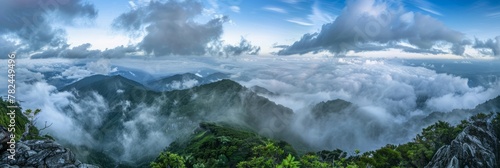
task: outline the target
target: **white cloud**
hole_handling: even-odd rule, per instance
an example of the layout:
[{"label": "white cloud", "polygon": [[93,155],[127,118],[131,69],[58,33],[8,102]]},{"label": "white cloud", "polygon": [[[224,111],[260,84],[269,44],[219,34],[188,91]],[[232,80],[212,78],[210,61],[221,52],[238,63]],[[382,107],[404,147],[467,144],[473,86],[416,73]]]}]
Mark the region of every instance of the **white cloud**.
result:
[{"label": "white cloud", "polygon": [[137,8],[137,6],[133,0],[129,0],[129,5],[131,9],[136,10]]},{"label": "white cloud", "polygon": [[443,16],[443,14],[441,14],[441,13],[434,10],[422,7],[419,7],[420,9],[425,11],[436,15]]},{"label": "white cloud", "polygon": [[116,69],[112,69],[110,64],[109,61],[110,60],[101,59],[94,62],[91,62],[87,63],[86,68],[88,70],[96,74],[102,74],[106,75],[112,72],[116,71]]},{"label": "white cloud", "polygon": [[286,20],[286,21],[297,24],[305,26],[311,26],[315,25],[313,23],[309,23],[304,21],[302,21],[299,19],[290,19]]},{"label": "white cloud", "polygon": [[500,16],[500,12],[492,12],[494,13],[490,13],[485,16],[489,17],[494,18],[499,18]]},{"label": "white cloud", "polygon": [[302,0],[282,0],[283,2],[291,4],[296,4]]},{"label": "white cloud", "polygon": [[274,7],[268,6],[269,7],[265,7],[262,9],[270,11],[284,14],[288,13],[286,10],[278,7]]},{"label": "white cloud", "polygon": [[240,7],[236,6],[230,6],[231,11],[235,12],[236,13],[240,13]]},{"label": "white cloud", "polygon": [[320,5],[319,2],[316,2],[312,7],[310,16],[309,14],[308,17],[308,19],[312,22],[317,25],[322,25],[326,23],[328,23],[334,21],[334,17],[332,16],[328,13],[321,10],[319,6]]}]

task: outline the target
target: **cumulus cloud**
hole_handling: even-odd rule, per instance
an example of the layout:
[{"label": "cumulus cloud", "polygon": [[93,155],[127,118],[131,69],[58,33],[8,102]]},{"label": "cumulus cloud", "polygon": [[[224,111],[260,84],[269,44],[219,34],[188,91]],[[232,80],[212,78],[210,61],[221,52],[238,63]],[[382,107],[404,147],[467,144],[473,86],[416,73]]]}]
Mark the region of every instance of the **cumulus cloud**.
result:
[{"label": "cumulus cloud", "polygon": [[170,55],[201,55],[206,53],[207,44],[215,40],[219,39],[223,31],[223,24],[229,20],[226,16],[219,17],[209,20],[207,23],[201,24],[194,21],[194,17],[202,14],[203,8],[202,4],[194,0],[188,0],[186,1],[178,1],[158,2],[152,1],[149,4],[123,14],[114,20],[113,27],[133,33],[140,31],[145,30],[146,34],[138,46],[149,54],[153,54],[157,56]]},{"label": "cumulus cloud", "polygon": [[240,43],[237,45],[228,45],[224,46],[224,49],[223,49],[226,56],[238,56],[243,54],[250,55],[256,55],[259,53],[260,49],[260,47],[251,45],[251,44],[249,41],[242,37]]},{"label": "cumulus cloud", "polygon": [[259,46],[255,46],[250,43],[249,41],[242,37],[240,41],[237,45],[225,44],[224,45],[224,41],[214,41],[209,44],[207,48],[207,52],[209,55],[216,56],[222,56],[229,57],[233,56],[250,55],[258,55],[261,49]]},{"label": "cumulus cloud", "polygon": [[450,49],[453,54],[462,55],[464,51],[464,45],[469,43],[463,34],[447,27],[439,21],[427,15],[406,11],[401,3],[389,1],[363,0],[354,0],[352,1],[347,1],[347,5],[340,15],[333,22],[323,25],[320,32],[305,34],[300,40],[295,42],[290,46],[279,51],[279,55],[303,54],[311,52],[315,53],[323,51],[327,51],[338,54],[346,53],[348,51],[365,51],[364,44],[370,43],[384,45],[403,42],[411,44],[419,49],[413,51],[435,53],[434,48],[437,43],[448,43],[452,45]]},{"label": "cumulus cloud", "polygon": [[92,46],[91,45],[90,43],[86,43],[79,46],[73,47],[73,48],[62,53],[62,57],[69,58],[86,58],[88,57],[97,55],[100,51],[98,50],[90,50],[88,49]]},{"label": "cumulus cloud", "polygon": [[473,47],[477,49],[487,49],[491,52],[490,53],[486,53],[487,55],[496,56],[500,56],[500,36],[498,36],[494,38],[496,39],[489,39],[485,41],[482,41],[476,38]]},{"label": "cumulus cloud", "polygon": [[[63,29],[53,26],[53,24],[56,20],[65,24],[76,24],[78,19],[82,18],[87,19],[94,19],[97,15],[97,11],[92,4],[85,3],[80,0],[70,1],[45,0],[41,1],[35,0],[22,0],[20,1],[1,1],[0,20],[0,35],[10,35],[10,39],[18,40],[23,45],[21,50],[30,51],[35,51],[43,48],[44,47],[59,47],[66,44],[65,33]],[[55,18],[47,16],[57,16]]]}]

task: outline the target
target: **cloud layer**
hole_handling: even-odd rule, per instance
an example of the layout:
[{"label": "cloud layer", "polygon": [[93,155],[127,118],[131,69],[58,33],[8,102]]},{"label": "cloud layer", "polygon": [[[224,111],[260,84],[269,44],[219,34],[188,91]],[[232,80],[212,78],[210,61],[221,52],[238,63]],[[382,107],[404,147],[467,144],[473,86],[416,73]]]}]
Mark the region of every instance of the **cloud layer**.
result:
[{"label": "cloud layer", "polygon": [[[36,51],[46,47],[52,48],[66,45],[65,30],[61,28],[54,26],[55,22],[67,25],[73,25],[78,24],[78,19],[94,19],[97,15],[97,11],[93,5],[77,0],[72,1],[48,0],[41,1],[37,0],[21,0],[19,1],[0,1],[0,35],[8,39],[2,39],[4,45],[5,44],[11,47],[6,50],[1,52],[13,52],[17,50],[22,50],[28,52]],[[1,55],[7,55],[7,53],[2,53]],[[12,40],[18,41],[15,44]]]},{"label": "cloud layer", "polygon": [[323,25],[320,32],[309,34],[305,34],[300,40],[281,50],[277,54],[281,55],[304,54],[312,52],[328,51],[332,53],[341,54],[350,51],[354,51],[358,52],[362,51],[373,50],[373,46],[383,46],[376,49],[399,48],[404,50],[408,49],[397,44],[404,43],[408,43],[414,46],[412,52],[435,53],[435,45],[442,42],[453,45],[449,49],[453,54],[462,55],[465,49],[464,46],[469,43],[465,38],[464,34],[449,28],[437,20],[427,15],[406,11],[401,3],[389,1],[363,0],[354,0],[348,1],[345,8],[337,19],[331,23]]}]

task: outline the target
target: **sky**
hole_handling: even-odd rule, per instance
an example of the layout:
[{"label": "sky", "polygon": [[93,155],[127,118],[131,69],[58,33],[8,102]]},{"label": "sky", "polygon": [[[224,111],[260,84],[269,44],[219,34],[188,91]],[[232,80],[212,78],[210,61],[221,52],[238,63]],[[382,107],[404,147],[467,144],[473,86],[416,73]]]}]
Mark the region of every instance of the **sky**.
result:
[{"label": "sky", "polygon": [[487,59],[500,57],[500,2],[495,0],[444,0],[438,1],[416,0],[267,0],[208,0],[204,1],[190,0],[120,0],[101,1],[95,0],[22,0],[16,1],[0,0],[0,39],[3,45],[0,49],[3,56],[10,52],[15,52],[25,57],[36,58],[84,58],[93,57],[120,58],[128,56],[145,56],[152,57],[198,55],[209,56],[237,56],[241,55],[284,56],[296,55],[307,56],[354,56],[377,57],[444,58],[460,59],[464,58]]}]

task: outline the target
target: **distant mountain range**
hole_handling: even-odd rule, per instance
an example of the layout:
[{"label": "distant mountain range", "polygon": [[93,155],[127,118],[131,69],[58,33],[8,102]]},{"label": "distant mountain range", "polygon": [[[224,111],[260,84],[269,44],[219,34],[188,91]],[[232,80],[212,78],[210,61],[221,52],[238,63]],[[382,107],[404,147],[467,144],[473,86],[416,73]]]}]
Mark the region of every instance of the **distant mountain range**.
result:
[{"label": "distant mountain range", "polygon": [[218,81],[224,79],[228,79],[230,75],[224,73],[216,72],[205,77],[196,74],[190,73],[179,74],[167,77],[160,79],[147,82],[147,86],[151,89],[157,91],[165,91],[176,90],[187,89],[192,87],[210,83]]}]

